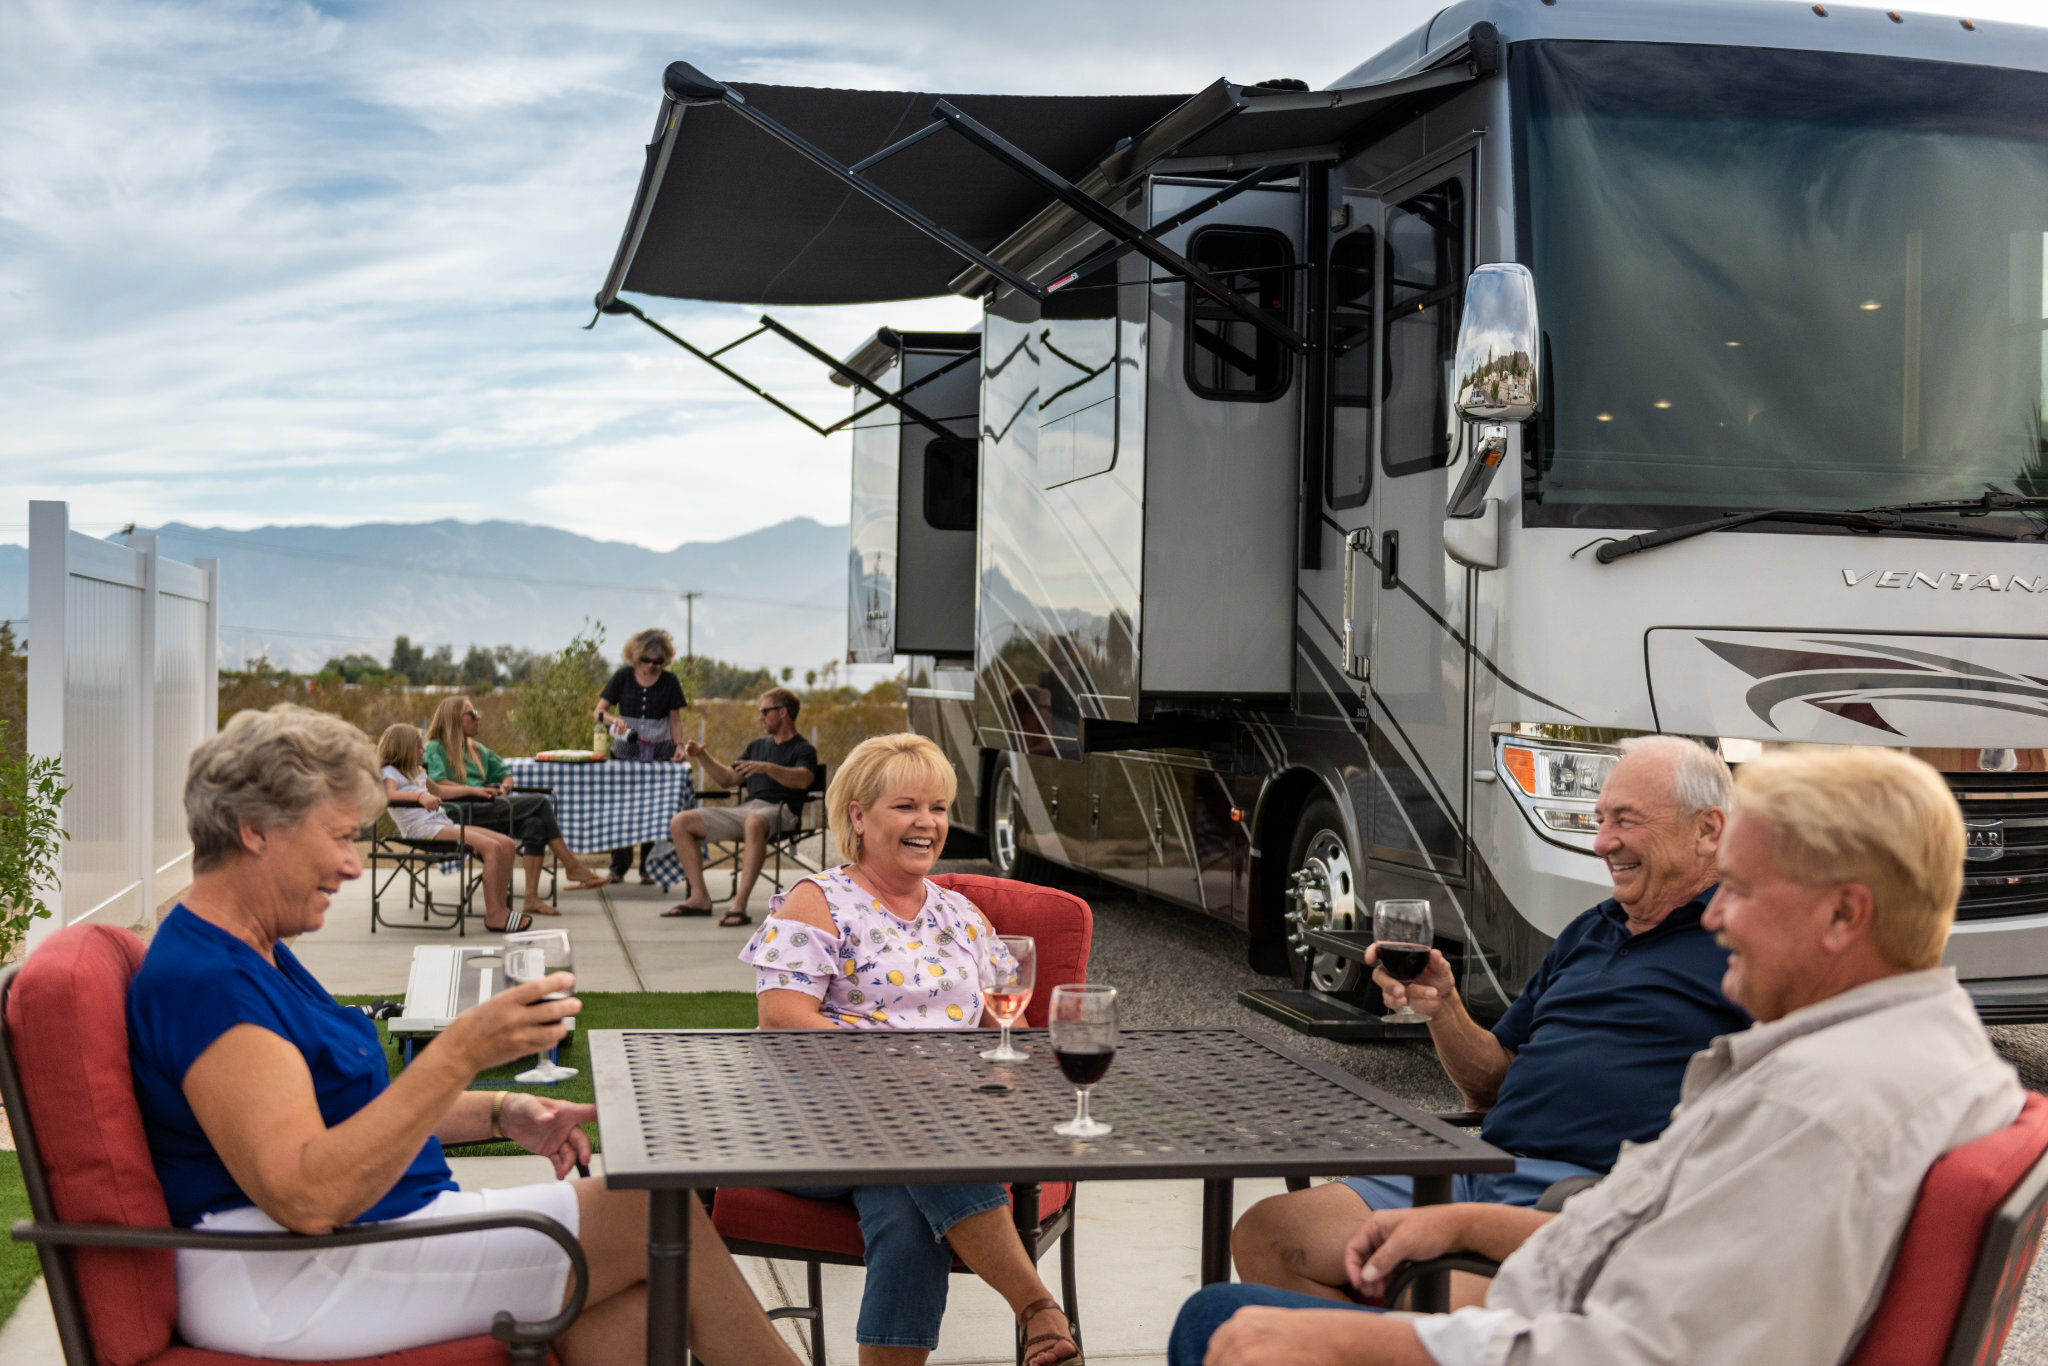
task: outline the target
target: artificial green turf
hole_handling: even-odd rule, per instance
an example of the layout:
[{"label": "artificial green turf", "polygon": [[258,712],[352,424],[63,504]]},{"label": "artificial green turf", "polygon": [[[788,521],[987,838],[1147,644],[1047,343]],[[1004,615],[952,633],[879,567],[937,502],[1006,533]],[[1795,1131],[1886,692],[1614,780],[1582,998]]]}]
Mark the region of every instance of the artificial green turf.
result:
[{"label": "artificial green turf", "polygon": [[[41,1272],[34,1244],[0,1241],[0,1323],[4,1323]],[[30,1219],[30,1211],[17,1154],[11,1151],[0,1151],[0,1229],[10,1228],[15,1221]]]},{"label": "artificial green turf", "polygon": [[[590,1030],[633,1028],[751,1028],[757,1024],[756,1001],[751,993],[732,991],[688,993],[582,993],[579,998],[583,1005],[574,1034],[559,1052],[559,1062],[579,1069],[579,1076],[553,1086],[519,1086],[510,1078],[533,1064],[530,1057],[479,1075],[478,1086],[524,1091],[569,1102],[591,1102],[594,1096],[591,1084],[587,1039]],[[525,1151],[513,1143],[462,1144],[458,1150],[464,1156],[517,1155]],[[395,1076],[402,1064],[399,1052],[380,1023],[391,1071]],[[380,998],[369,995],[337,996],[343,1004],[369,1004]]]}]

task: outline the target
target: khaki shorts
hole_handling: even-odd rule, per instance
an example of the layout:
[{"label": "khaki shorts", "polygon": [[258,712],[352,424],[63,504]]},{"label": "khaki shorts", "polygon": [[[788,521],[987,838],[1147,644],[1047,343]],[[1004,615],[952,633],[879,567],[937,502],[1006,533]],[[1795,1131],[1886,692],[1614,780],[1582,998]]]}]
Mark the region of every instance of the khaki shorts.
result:
[{"label": "khaki shorts", "polygon": [[770,835],[784,833],[796,826],[796,814],[780,802],[753,800],[737,806],[709,806],[697,808],[705,829],[705,839],[709,842],[738,842],[743,840],[746,818],[752,815],[761,815],[767,819],[767,830]]}]

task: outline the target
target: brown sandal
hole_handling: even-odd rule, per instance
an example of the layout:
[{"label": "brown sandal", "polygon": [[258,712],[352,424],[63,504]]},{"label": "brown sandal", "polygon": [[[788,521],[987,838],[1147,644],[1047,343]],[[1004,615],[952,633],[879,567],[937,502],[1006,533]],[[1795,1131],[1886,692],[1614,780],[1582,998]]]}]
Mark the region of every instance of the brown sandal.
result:
[{"label": "brown sandal", "polygon": [[[1070,1321],[1061,1331],[1028,1338],[1023,1342],[1023,1360],[1026,1366],[1085,1366],[1085,1359],[1074,1336]],[[1033,1302],[1017,1314],[1020,1335],[1028,1331],[1030,1321],[1048,1310],[1066,1315],[1060,1305],[1049,1296]],[[1060,1343],[1067,1343],[1073,1350],[1065,1356],[1050,1356],[1050,1347]],[[1043,1353],[1045,1360],[1038,1360]]]}]

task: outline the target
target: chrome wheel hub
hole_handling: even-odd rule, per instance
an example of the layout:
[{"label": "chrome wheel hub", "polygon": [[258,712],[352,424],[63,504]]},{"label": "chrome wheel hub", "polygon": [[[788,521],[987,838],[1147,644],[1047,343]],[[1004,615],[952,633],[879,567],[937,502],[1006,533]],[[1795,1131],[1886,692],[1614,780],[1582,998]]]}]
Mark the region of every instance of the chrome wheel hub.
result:
[{"label": "chrome wheel hub", "polygon": [[1358,928],[1353,869],[1340,835],[1323,829],[1311,840],[1300,865],[1290,876],[1287,895],[1289,908],[1285,915],[1289,952],[1307,964],[1306,974],[1309,985],[1322,992],[1342,993],[1355,987],[1363,975],[1362,965],[1310,944],[1303,930],[1312,929],[1348,931]]}]

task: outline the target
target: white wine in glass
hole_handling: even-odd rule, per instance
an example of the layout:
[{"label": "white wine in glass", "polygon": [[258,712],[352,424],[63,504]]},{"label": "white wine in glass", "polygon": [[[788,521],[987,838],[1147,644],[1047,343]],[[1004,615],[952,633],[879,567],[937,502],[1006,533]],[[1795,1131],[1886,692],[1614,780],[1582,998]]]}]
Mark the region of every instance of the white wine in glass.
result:
[{"label": "white wine in glass", "polygon": [[[508,933],[502,940],[501,956],[508,985],[514,985],[537,980],[556,972],[574,973],[574,956],[569,934],[565,929],[543,929]],[[524,1084],[554,1084],[579,1075],[579,1069],[560,1065],[543,1052],[537,1056],[536,1066],[516,1075],[514,1081]],[[557,992],[542,999],[564,999],[568,992]]]},{"label": "white wine in glass", "polygon": [[1028,1059],[1032,1054],[1011,1044],[1011,1028],[1022,1017],[1033,993],[1036,964],[1036,940],[1026,936],[1000,936],[1000,942],[1009,955],[1009,963],[996,969],[991,979],[983,988],[983,999],[990,1013],[996,1017],[1001,1030],[998,1047],[979,1054],[985,1061],[1016,1062]]}]

